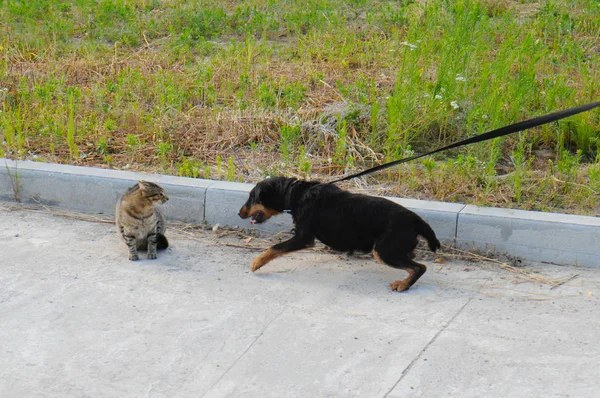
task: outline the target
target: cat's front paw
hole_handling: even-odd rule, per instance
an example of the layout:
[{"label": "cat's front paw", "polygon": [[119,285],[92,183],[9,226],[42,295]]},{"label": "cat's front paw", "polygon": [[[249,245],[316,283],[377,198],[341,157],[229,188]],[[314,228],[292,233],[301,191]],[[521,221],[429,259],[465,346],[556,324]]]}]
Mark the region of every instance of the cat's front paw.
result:
[{"label": "cat's front paw", "polygon": [[137,261],[139,258],[138,254],[132,254],[130,253],[128,258],[129,258],[130,261]]},{"label": "cat's front paw", "polygon": [[151,260],[152,260],[157,258],[157,254],[155,253],[148,253],[147,258]]}]

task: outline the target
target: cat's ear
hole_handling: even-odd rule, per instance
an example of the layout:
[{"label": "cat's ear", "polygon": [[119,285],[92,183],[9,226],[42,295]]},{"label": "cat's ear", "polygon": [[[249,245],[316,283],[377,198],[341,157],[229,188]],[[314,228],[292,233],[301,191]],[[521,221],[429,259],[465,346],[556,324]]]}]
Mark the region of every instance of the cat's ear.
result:
[{"label": "cat's ear", "polygon": [[146,181],[140,180],[142,181],[138,181],[138,188],[143,192],[145,192],[146,191],[148,187],[148,183]]}]

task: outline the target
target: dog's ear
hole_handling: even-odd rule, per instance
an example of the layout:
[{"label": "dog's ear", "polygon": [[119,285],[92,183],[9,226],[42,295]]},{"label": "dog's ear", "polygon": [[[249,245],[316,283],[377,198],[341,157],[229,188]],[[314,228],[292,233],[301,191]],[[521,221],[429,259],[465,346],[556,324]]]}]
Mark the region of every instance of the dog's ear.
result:
[{"label": "dog's ear", "polygon": [[269,197],[270,191],[269,187],[268,186],[264,186],[258,187],[257,185],[257,190],[255,194],[256,195],[256,199],[255,200],[259,203],[263,204],[265,200]]},{"label": "dog's ear", "polygon": [[250,205],[251,204],[260,203],[261,201],[262,192],[263,190],[259,183],[251,190],[248,200],[248,204]]}]

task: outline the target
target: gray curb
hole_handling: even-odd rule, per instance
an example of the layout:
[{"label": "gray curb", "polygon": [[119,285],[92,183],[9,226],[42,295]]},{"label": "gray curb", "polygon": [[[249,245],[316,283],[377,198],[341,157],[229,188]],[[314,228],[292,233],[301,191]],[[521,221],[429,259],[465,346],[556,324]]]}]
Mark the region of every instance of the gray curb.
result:
[{"label": "gray curb", "polygon": [[[25,161],[17,162],[0,158],[0,200],[14,201],[16,195],[22,203],[39,203],[84,212],[114,215],[114,207],[119,196],[137,180],[143,179],[162,184],[170,199],[165,208],[168,219],[192,223],[217,224],[250,228],[249,220],[241,220],[237,215],[253,185],[246,184],[137,173],[133,172]],[[414,211],[430,223],[440,240],[459,247],[512,255],[527,261],[565,265],[600,266],[600,218],[495,208],[485,208],[469,205],[395,198],[388,198]],[[291,216],[281,215],[258,227],[271,232],[290,230],[292,226]]]}]

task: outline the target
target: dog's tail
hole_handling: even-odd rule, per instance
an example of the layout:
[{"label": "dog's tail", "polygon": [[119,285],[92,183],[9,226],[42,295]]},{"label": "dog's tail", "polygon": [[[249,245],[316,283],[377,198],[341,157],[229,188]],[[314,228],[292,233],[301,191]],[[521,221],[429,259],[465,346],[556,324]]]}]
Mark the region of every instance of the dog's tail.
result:
[{"label": "dog's tail", "polygon": [[422,236],[427,240],[429,248],[434,252],[441,247],[441,245],[435,234],[435,233],[428,223],[424,221],[424,220],[417,216],[416,227],[418,234]]},{"label": "dog's tail", "polygon": [[168,248],[169,244],[167,239],[166,236],[160,233],[157,233],[157,249],[159,250],[163,250],[167,248]]}]

